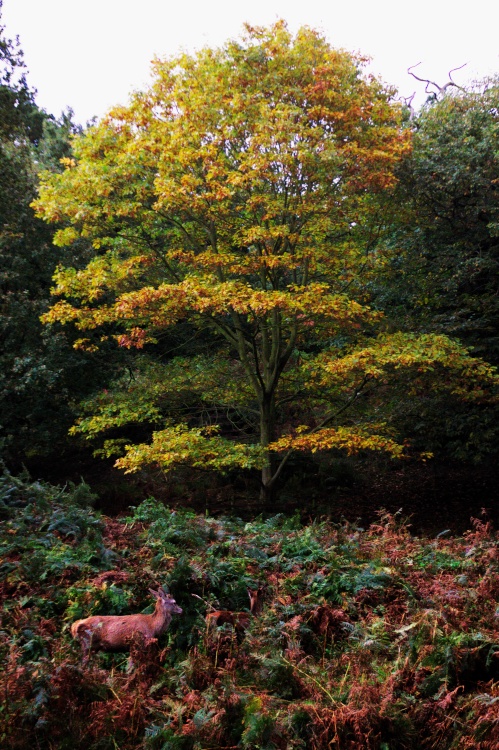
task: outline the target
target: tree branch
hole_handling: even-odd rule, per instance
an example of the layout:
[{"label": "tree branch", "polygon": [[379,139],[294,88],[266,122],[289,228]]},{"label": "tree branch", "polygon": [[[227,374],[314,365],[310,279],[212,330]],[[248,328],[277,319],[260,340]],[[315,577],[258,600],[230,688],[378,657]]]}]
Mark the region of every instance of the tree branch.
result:
[{"label": "tree branch", "polygon": [[[426,84],[425,88],[425,92],[435,96],[444,95],[447,89],[452,86],[457,88],[460,90],[465,90],[452,80],[452,73],[465,67],[469,63],[465,63],[450,70],[448,74],[449,80],[443,86],[439,86],[436,82],[429,79],[425,79],[418,76],[414,73],[412,69],[420,65],[421,62],[420,62],[408,68],[406,72],[417,80]],[[436,88],[438,93],[433,92],[429,90],[429,86],[433,86]]]}]

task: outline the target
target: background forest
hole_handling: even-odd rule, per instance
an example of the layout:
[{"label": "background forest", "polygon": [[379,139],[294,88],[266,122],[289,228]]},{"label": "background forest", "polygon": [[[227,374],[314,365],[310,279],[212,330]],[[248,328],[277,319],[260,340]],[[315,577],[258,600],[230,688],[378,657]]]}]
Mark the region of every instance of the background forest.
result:
[{"label": "background forest", "polygon": [[[19,46],[0,26],[0,389],[1,661],[0,743],[13,748],[411,748],[498,747],[497,506],[499,315],[499,81],[493,78],[461,89],[452,82],[426,83],[428,99],[418,112],[375,78],[365,76],[363,58],[332,49],[319,33],[304,28],[294,37],[280,21],[268,29],[247,27],[242,37],[221,48],[156,62],[153,85],[98,122],[77,125],[70,110],[57,117],[38,108]],[[132,647],[132,666],[123,655],[98,654],[83,667],[67,626],[81,616],[149,611],[147,589],[167,586],[185,611],[158,643]],[[206,630],[203,617],[211,607],[245,610],[246,587],[264,586],[264,610],[245,633]]]}]

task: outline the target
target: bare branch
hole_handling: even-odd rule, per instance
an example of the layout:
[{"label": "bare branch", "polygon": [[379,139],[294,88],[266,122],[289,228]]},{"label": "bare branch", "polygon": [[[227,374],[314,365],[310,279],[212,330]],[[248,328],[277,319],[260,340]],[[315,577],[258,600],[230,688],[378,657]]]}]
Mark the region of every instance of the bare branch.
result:
[{"label": "bare branch", "polygon": [[448,85],[453,85],[457,87],[458,88],[463,88],[457,85],[453,80],[451,74],[456,71],[462,69],[468,65],[468,63],[466,62],[459,66],[454,68],[449,71],[448,76],[450,80],[450,83],[445,84]]},{"label": "bare branch", "polygon": [[[465,67],[469,63],[465,63],[450,70],[448,74],[449,81],[447,81],[442,87],[434,81],[417,76],[412,70],[421,64],[421,61],[407,69],[407,73],[419,81],[426,84],[425,87],[425,92],[436,97],[444,95],[446,91],[449,87],[454,87],[460,90],[464,89],[454,81],[452,77],[452,73]],[[438,91],[433,91],[429,88],[432,86]]]},{"label": "bare branch", "polygon": [[414,98],[416,95],[416,91],[409,97],[404,97],[400,96],[398,100],[409,110],[409,118],[412,120],[415,116],[415,110],[412,105]]}]

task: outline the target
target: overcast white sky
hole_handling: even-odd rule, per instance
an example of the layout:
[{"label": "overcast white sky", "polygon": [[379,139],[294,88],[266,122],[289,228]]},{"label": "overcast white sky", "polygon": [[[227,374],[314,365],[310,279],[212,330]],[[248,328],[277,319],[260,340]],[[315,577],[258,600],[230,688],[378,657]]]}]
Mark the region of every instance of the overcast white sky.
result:
[{"label": "overcast white sky", "polygon": [[419,90],[419,102],[423,101],[422,86],[407,75],[407,68],[420,61],[419,74],[443,84],[451,68],[467,63],[467,67],[455,74],[455,81],[461,82],[499,72],[499,3],[495,0],[475,0],[466,4],[455,0],[416,0],[412,3],[399,0],[285,0],[231,0],[59,0],[4,0],[2,21],[8,37],[19,36],[29,70],[29,83],[38,90],[38,104],[57,116],[68,106],[73,107],[78,121],[84,123],[95,115],[100,117],[114,104],[127,102],[130,92],[148,85],[151,58],[173,55],[181,49],[191,52],[204,46],[220,46],[225,40],[239,36],[245,20],[254,25],[268,25],[280,18],[286,19],[293,32],[305,24],[322,31],[333,46],[370,55],[373,59],[371,70],[385,80],[397,86],[404,97]]}]

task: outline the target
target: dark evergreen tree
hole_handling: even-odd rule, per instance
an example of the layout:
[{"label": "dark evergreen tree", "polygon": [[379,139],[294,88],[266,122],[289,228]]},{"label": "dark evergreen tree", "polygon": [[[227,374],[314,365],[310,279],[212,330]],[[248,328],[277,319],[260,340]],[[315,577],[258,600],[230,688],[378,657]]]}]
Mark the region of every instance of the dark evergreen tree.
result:
[{"label": "dark evergreen tree", "polygon": [[422,110],[414,122],[413,152],[400,169],[401,191],[406,211],[402,224],[393,241],[394,249],[399,251],[400,275],[410,280],[410,284],[402,284],[405,299],[411,312],[411,321],[415,320],[421,329],[438,330],[458,338],[476,354],[495,364],[499,362],[499,80],[475,90],[446,93],[444,98],[431,100]]},{"label": "dark evergreen tree", "polygon": [[[466,345],[472,353],[495,365],[499,365],[499,80],[495,79],[465,91],[457,88],[441,88],[439,94],[431,97],[410,124],[414,131],[412,151],[399,168],[398,202],[401,207],[389,242],[391,261],[376,294],[378,303],[390,313],[397,326],[404,320],[407,330],[445,333]],[[464,406],[451,398],[429,393],[415,408],[402,397],[393,407],[399,411],[401,422],[411,422],[414,434],[431,441],[434,451],[461,458],[477,457],[494,449],[497,444],[497,413],[490,405]]]},{"label": "dark evergreen tree", "polygon": [[[34,91],[28,86],[22,52],[18,40],[12,41],[5,34],[4,27],[0,25],[0,450],[4,458],[13,465],[28,461],[33,456],[47,456],[60,451],[73,418],[72,402],[87,394],[102,371],[103,356],[74,351],[72,344],[75,336],[71,330],[42,326],[40,316],[49,306],[53,272],[63,253],[52,245],[53,230],[35,216],[30,205],[36,195],[37,173],[42,168],[61,169],[60,159],[71,154],[70,135],[81,128],[74,125],[70,109],[58,120],[36,106]],[[85,254],[87,248],[81,243],[75,252]]]}]

